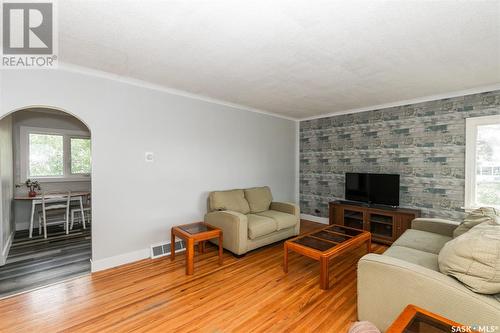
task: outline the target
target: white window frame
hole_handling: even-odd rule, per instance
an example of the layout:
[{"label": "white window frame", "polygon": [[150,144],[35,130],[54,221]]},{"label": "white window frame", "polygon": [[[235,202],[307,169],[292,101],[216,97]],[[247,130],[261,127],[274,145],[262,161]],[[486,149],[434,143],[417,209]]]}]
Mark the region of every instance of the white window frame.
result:
[{"label": "white window frame", "polygon": [[477,132],[479,126],[499,124],[500,122],[500,115],[492,115],[494,116],[489,116],[469,118],[466,119],[466,146],[465,169],[465,209],[467,210],[477,208],[476,199],[476,154]]},{"label": "white window frame", "polygon": [[[92,174],[71,174],[71,138],[78,138],[91,139],[89,132],[60,129],[43,128],[22,126],[20,128],[20,173],[22,181],[24,181],[29,178],[41,182],[53,182],[76,181],[89,181]],[[32,177],[29,176],[29,134],[39,134],[58,135],[63,137],[63,176]]]}]

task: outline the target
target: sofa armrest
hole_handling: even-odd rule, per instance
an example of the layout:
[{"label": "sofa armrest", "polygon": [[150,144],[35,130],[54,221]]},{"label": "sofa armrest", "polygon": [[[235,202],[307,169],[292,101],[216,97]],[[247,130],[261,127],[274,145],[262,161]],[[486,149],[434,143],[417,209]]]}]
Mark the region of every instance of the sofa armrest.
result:
[{"label": "sofa armrest", "polygon": [[300,210],[298,206],[298,205],[292,203],[282,202],[272,202],[270,206],[270,209],[297,216],[298,218],[300,215]]},{"label": "sofa armrest", "polygon": [[411,228],[413,229],[435,233],[443,235],[450,237],[453,237],[453,231],[457,228],[460,223],[454,221],[442,219],[434,218],[415,218],[411,224]]},{"label": "sofa armrest", "polygon": [[358,264],[358,319],[371,321],[382,331],[386,330],[408,304],[414,304],[425,309],[466,325],[500,325],[500,303],[493,296],[474,293],[457,280],[441,273],[421,266],[388,256],[373,254],[368,254],[361,258]]},{"label": "sofa armrest", "polygon": [[247,252],[248,230],[248,223],[246,215],[232,211],[216,211],[205,214],[205,222],[223,230],[223,247],[237,255],[243,254]]}]

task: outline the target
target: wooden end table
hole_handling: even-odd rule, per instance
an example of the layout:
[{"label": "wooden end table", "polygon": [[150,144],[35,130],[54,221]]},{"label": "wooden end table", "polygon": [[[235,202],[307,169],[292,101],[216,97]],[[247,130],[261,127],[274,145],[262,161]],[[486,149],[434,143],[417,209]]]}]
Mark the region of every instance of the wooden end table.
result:
[{"label": "wooden end table", "polygon": [[[414,305],[410,304],[404,310],[386,331],[386,333],[438,333],[461,332],[479,333],[468,326],[457,323],[446,318],[426,310]],[[463,328],[465,330],[459,330],[459,328]]]},{"label": "wooden end table", "polygon": [[359,246],[365,243],[368,253],[371,251],[371,236],[370,232],[339,225],[331,225],[305,234],[289,240],[285,241],[284,246],[284,264],[283,269],[286,274],[288,271],[288,251],[290,250],[320,262],[320,288],[324,290],[329,289],[329,261],[333,258]]},{"label": "wooden end table", "polygon": [[185,240],[186,242],[186,275],[192,275],[194,271],[194,246],[197,242],[199,253],[204,253],[205,241],[211,239],[218,238],[218,246],[219,264],[223,265],[223,233],[221,229],[210,225],[204,222],[198,222],[194,223],[171,227],[171,255],[170,255],[172,262],[175,258],[175,242],[176,236]]}]

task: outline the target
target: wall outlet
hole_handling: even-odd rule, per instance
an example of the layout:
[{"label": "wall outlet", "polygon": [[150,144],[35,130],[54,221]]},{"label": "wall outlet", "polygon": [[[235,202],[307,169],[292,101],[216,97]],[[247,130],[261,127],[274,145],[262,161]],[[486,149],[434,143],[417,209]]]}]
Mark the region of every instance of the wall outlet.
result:
[{"label": "wall outlet", "polygon": [[154,153],[152,152],[146,152],[145,155],[145,161],[148,162],[154,162]]}]

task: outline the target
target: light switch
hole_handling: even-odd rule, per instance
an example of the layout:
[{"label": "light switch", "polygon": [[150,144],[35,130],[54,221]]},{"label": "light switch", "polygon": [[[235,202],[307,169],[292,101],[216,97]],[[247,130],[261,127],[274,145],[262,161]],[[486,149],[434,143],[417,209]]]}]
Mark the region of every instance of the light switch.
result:
[{"label": "light switch", "polygon": [[148,162],[154,162],[154,153],[152,152],[146,152],[145,155],[145,161]]}]

